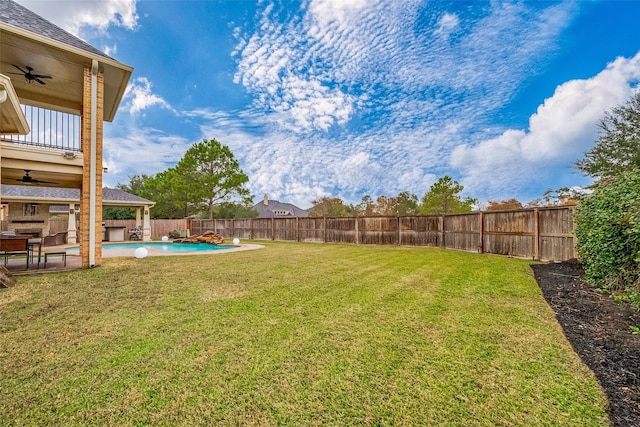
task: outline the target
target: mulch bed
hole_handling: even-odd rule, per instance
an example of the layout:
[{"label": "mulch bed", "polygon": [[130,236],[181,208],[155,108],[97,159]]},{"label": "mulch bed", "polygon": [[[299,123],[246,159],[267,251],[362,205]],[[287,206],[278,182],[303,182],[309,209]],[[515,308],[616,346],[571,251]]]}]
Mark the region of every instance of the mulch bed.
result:
[{"label": "mulch bed", "polygon": [[557,318],[564,331],[565,335],[583,361],[594,373],[607,395],[609,402],[608,413],[613,426],[640,426],[640,335],[633,335],[629,325],[640,327],[640,312],[628,304],[617,302],[609,296],[598,292],[591,286],[583,281],[583,269],[574,259],[568,262],[532,265],[535,278],[551,308],[555,311]]}]

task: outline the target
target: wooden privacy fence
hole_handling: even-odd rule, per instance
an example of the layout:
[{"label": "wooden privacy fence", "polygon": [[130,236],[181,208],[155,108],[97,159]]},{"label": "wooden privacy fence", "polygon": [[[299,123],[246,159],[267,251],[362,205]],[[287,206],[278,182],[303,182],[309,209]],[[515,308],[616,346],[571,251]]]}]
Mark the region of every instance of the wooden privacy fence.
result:
[{"label": "wooden privacy fence", "polygon": [[374,217],[271,218],[261,219],[189,220],[191,234],[201,234],[209,230],[218,232],[228,239],[237,237],[246,239],[309,242],[424,246],[438,247],[551,261],[561,261],[576,257],[574,235],[573,207],[553,207],[494,212],[490,211],[465,214],[428,216]]},{"label": "wooden privacy fence", "polygon": [[[550,261],[561,261],[576,257],[573,215],[573,207],[556,207],[552,208],[526,209],[514,211],[484,212],[450,215],[383,217],[334,217],[300,218],[234,219],[202,220],[194,219],[151,220],[151,239],[159,239],[173,231],[189,229],[192,235],[201,234],[207,231],[216,231],[227,239],[278,240],[287,241],[418,246],[438,247]],[[105,220],[105,226],[123,226],[128,229],[135,228],[135,220]],[[67,231],[67,220],[50,220],[50,232]]]}]

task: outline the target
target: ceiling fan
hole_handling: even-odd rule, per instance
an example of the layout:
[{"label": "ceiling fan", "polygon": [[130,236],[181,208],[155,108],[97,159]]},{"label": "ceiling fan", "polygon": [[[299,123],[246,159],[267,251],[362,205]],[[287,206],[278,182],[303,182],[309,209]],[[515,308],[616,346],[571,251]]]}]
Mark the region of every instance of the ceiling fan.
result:
[{"label": "ceiling fan", "polygon": [[18,179],[14,178],[13,180],[27,184],[40,184],[38,183],[47,184],[58,184],[55,182],[40,180],[33,178],[30,174],[31,170],[23,170],[25,171],[25,175],[21,178]]},{"label": "ceiling fan", "polygon": [[27,83],[31,83],[35,81],[45,86],[45,82],[40,79],[52,79],[52,77],[47,75],[35,74],[31,71],[35,70],[29,66],[25,66],[26,71],[22,68],[17,65],[11,64],[16,68],[21,71],[21,73],[9,72],[9,74],[20,75],[24,76]]}]

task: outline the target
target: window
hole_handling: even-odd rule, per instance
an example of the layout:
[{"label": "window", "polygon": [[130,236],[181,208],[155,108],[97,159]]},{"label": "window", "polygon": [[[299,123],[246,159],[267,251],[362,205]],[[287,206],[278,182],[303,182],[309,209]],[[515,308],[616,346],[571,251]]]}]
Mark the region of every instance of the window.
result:
[{"label": "window", "polygon": [[24,209],[23,216],[27,217],[30,216],[36,216],[37,214],[37,204],[29,203],[25,203],[24,205]]}]

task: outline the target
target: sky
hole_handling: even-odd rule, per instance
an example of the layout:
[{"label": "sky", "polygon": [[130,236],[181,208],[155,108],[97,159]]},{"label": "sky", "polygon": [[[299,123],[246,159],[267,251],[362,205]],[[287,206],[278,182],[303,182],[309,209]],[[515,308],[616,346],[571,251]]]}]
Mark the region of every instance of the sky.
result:
[{"label": "sky", "polygon": [[489,1],[363,0],[210,0],[103,0],[99,1],[17,0],[21,4],[135,69],[115,120],[104,125],[104,185],[126,184],[136,174],[153,175],[175,165],[193,143],[213,138],[230,147],[249,179],[248,187],[258,202],[266,193],[270,198],[307,208],[323,196],[338,197],[349,203],[358,203],[364,195],[392,197],[406,190],[421,198],[435,181],[447,174],[464,186],[463,196],[481,201],[517,199],[525,203],[541,197],[546,190],[588,185],[591,181],[573,166],[596,141],[599,122],[606,112],[628,100],[640,83],[640,1]]}]

